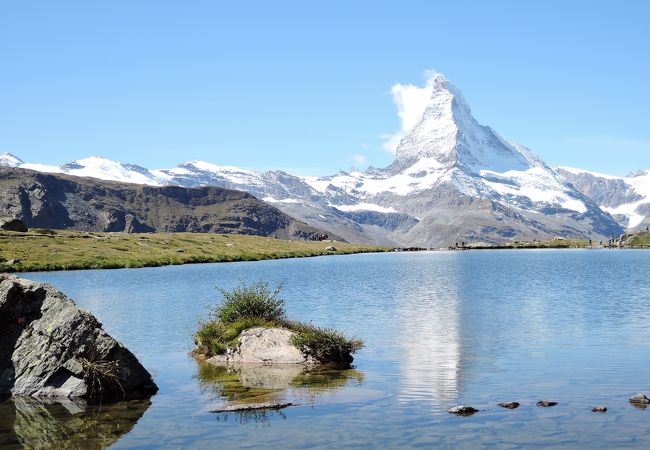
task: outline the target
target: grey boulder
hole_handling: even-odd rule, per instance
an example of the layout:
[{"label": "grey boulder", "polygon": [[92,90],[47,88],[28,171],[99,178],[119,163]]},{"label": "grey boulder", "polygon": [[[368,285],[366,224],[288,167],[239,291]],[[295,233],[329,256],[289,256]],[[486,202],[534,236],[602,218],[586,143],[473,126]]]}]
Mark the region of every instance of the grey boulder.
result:
[{"label": "grey boulder", "polygon": [[272,328],[254,327],[241,332],[236,346],[228,348],[224,354],[211,357],[206,362],[213,363],[241,363],[264,364],[310,364],[316,362],[308,357],[299,349],[292,344],[291,340],[295,333],[289,330],[281,328]]},{"label": "grey boulder", "polygon": [[148,371],[143,367],[132,353],[104,331],[100,322],[89,313],[78,308],[73,301],[51,286],[22,279],[8,275],[0,275],[0,395],[9,394],[17,396],[87,398],[95,400],[114,400],[128,397],[152,395],[158,390]]}]

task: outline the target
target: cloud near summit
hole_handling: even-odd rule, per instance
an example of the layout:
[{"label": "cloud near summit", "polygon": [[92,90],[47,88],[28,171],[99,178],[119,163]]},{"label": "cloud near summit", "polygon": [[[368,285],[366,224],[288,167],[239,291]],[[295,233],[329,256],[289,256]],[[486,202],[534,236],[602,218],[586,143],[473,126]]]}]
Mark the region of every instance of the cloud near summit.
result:
[{"label": "cloud near summit", "polygon": [[411,84],[404,84],[398,83],[392,86],[391,93],[394,104],[396,105],[401,125],[401,129],[394,133],[380,136],[384,141],[383,148],[394,155],[401,139],[413,129],[421,119],[426,108],[430,100],[432,86],[434,79],[440,74],[431,70],[424,73],[426,80],[425,86],[421,87]]}]

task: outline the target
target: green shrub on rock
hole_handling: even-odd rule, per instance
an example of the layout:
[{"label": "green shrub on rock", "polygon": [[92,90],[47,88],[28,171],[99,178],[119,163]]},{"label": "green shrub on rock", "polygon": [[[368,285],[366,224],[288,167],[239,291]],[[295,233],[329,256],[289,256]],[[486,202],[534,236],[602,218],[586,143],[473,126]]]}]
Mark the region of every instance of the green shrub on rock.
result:
[{"label": "green shrub on rock", "polygon": [[221,302],[213,311],[213,316],[224,323],[232,323],[242,319],[255,318],[260,318],[269,321],[285,320],[284,300],[277,298],[283,286],[279,285],[272,291],[268,283],[260,281],[251,285],[241,283],[231,291],[219,288],[223,298]]},{"label": "green shrub on rock", "polygon": [[350,339],[334,329],[318,327],[313,325],[296,324],[294,330],[296,333],[292,340],[292,344],[298,348],[305,354],[322,363],[332,362],[337,363],[349,363],[353,361],[351,355],[364,346],[363,342],[358,339]]},{"label": "green shrub on rock", "polygon": [[349,364],[352,360],[352,354],[363,347],[363,341],[356,339],[350,339],[334,329],[318,327],[314,325],[287,320],[283,300],[279,298],[281,284],[272,290],[267,282],[258,282],[250,285],[241,283],[231,291],[219,289],[222,296],[221,302],[210,312],[211,320],[201,323],[194,337],[197,353],[210,357],[223,354],[229,349],[236,346],[241,333],[248,329],[258,327],[287,329],[295,333],[290,343],[297,348],[306,356],[320,363],[330,363]]}]

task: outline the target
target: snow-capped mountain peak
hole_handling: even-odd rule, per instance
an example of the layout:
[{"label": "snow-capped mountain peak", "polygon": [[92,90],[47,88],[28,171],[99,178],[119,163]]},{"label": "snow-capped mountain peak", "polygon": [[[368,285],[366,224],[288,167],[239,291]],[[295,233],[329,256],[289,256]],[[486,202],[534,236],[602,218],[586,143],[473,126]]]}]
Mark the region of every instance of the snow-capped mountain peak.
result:
[{"label": "snow-capped mountain peak", "polygon": [[0,155],[0,166],[11,167],[19,167],[24,163],[21,159],[10,153],[6,152],[1,154]]},{"label": "snow-capped mountain peak", "polygon": [[490,128],[479,124],[473,116],[470,108],[460,91],[442,75],[436,75],[428,81],[429,99],[420,119],[415,126],[401,141],[396,150],[396,164],[400,170],[423,158],[432,158],[440,165],[448,168],[454,166],[461,167],[465,172],[477,173],[481,170],[504,172],[510,170],[525,170],[537,164],[532,161],[515,146],[504,140]]}]

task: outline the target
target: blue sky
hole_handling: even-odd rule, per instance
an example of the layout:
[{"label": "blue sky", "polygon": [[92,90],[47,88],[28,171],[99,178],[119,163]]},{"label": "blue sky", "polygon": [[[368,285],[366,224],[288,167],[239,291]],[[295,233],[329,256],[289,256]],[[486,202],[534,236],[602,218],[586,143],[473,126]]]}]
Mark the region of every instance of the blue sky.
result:
[{"label": "blue sky", "polygon": [[650,168],[650,25],[650,2],[545,1],[435,2],[328,1],[324,2],[113,1],[109,2],[37,1],[0,1],[0,150],[14,153],[27,161],[59,164],[93,154],[154,168],[169,167],[190,159],[261,169],[281,168],[300,174],[326,175],[358,163],[385,166],[393,160],[380,138],[401,128],[389,90],[397,83],[424,84],[424,71],[433,69],[444,74],[463,92],[477,119],[510,139],[532,148],[550,164],[574,166],[596,171],[622,175],[639,168]]}]

